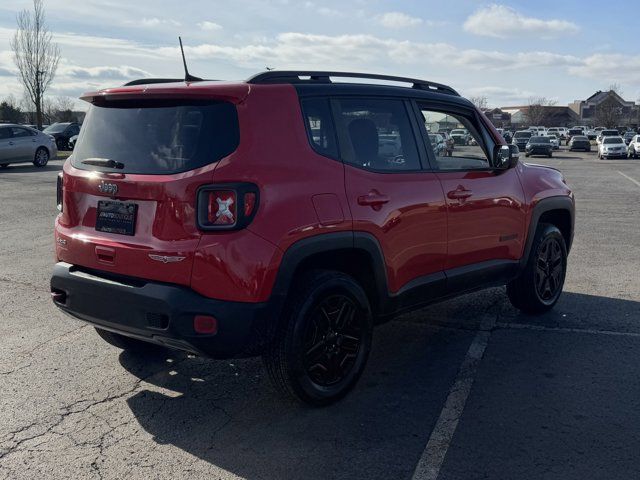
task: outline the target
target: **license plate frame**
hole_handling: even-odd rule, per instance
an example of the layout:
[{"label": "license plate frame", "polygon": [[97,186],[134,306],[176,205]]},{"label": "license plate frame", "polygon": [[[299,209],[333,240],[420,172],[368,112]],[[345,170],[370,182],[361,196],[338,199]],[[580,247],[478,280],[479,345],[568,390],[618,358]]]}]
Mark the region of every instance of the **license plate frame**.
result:
[{"label": "license plate frame", "polygon": [[100,232],[131,236],[135,235],[138,205],[136,203],[107,200],[100,200],[97,205],[95,230]]}]

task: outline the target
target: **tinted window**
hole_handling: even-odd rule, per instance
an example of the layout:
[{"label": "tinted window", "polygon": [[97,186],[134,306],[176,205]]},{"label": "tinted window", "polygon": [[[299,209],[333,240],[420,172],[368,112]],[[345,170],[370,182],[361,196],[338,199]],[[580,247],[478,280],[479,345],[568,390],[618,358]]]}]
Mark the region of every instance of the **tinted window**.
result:
[{"label": "tinted window", "polygon": [[549,137],[535,136],[530,139],[530,142],[535,143],[550,143],[550,141]]},{"label": "tinted window", "polygon": [[56,123],[54,124],[49,126],[44,129],[44,132],[48,134],[57,133],[62,133],[66,129],[69,124],[70,123]]},{"label": "tinted window", "polygon": [[92,105],[87,113],[80,136],[73,155],[73,165],[78,168],[110,171],[110,168],[83,165],[82,161],[91,158],[110,159],[124,164],[124,168],[117,171],[125,173],[164,174],[191,170],[218,161],[233,152],[239,144],[239,128],[236,108],[232,103],[189,100],[161,101],[138,100],[113,102],[108,107]]},{"label": "tinted window", "polygon": [[13,137],[17,138],[22,137],[28,137],[36,134],[33,132],[25,128],[17,127],[13,127],[12,129]]},{"label": "tinted window", "polygon": [[397,100],[363,99],[342,99],[335,102],[337,109],[335,113],[338,124],[341,157],[346,162],[361,167],[382,171],[394,171],[417,170],[421,169],[415,138],[404,102]]},{"label": "tinted window", "polygon": [[574,136],[573,139],[575,141],[588,141],[588,138],[584,136]]},{"label": "tinted window", "polygon": [[11,127],[0,127],[0,140],[3,139],[13,138],[12,137],[12,131]]},{"label": "tinted window", "polygon": [[444,125],[458,127],[451,131],[453,140],[450,144],[439,142],[432,139],[432,135],[428,136],[430,147],[434,153],[436,163],[435,167],[439,170],[462,170],[485,169],[490,167],[490,162],[483,148],[483,142],[472,121],[468,118],[456,113],[442,112],[420,107],[427,131],[436,130]]},{"label": "tinted window", "polygon": [[310,98],[302,101],[303,114],[307,131],[311,145],[318,153],[331,157],[338,157],[335,132],[328,99],[322,98]]},{"label": "tinted window", "polygon": [[529,138],[532,136],[532,132],[524,131],[519,131],[514,134],[514,138]]},{"label": "tinted window", "polygon": [[623,141],[621,138],[617,137],[607,137],[609,138],[604,138],[603,141],[604,144],[614,144],[623,143]]},{"label": "tinted window", "polygon": [[573,135],[577,134],[581,134],[583,133],[582,129],[573,129],[569,130],[569,133]]},{"label": "tinted window", "polygon": [[619,134],[620,133],[616,130],[604,130],[600,133],[604,136],[618,136]]}]

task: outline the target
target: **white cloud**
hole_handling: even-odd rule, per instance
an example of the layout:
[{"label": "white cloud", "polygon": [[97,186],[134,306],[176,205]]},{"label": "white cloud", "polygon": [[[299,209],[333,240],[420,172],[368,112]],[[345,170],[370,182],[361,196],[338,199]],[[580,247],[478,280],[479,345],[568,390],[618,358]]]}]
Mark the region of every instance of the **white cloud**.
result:
[{"label": "white cloud", "polygon": [[[607,54],[597,53],[587,57],[579,64],[569,68],[569,73],[586,78],[598,79],[601,83],[611,82],[616,83],[621,82],[629,84],[640,84],[640,60],[637,55],[628,55],[608,53]],[[623,66],[623,68],[612,68],[612,66]]]},{"label": "white cloud", "polygon": [[92,67],[72,66],[61,65],[57,73],[64,77],[79,79],[94,79],[109,80],[113,79],[118,80],[123,80],[135,78],[142,78],[152,76],[149,72],[135,67],[123,65],[121,66],[96,66]]},{"label": "white cloud", "polygon": [[214,31],[221,30],[222,26],[214,22],[210,21],[204,21],[197,23],[197,25],[201,30],[208,31]]},{"label": "white cloud", "polygon": [[182,24],[176,20],[170,19],[161,19],[156,17],[152,17],[148,18],[146,17],[139,20],[129,20],[125,21],[125,24],[139,26],[147,28],[152,28],[162,26],[179,26]]},{"label": "white cloud", "polygon": [[579,31],[579,27],[574,23],[564,20],[553,19],[547,20],[525,16],[514,9],[503,5],[494,4],[481,8],[468,17],[463,26],[465,31],[479,35],[501,38],[525,34],[533,34],[545,38],[550,38],[568,34],[573,34]]},{"label": "white cloud", "polygon": [[387,12],[376,17],[376,22],[387,28],[399,29],[402,28],[414,27],[423,23],[422,19],[417,17],[413,17],[407,14],[400,12]]}]

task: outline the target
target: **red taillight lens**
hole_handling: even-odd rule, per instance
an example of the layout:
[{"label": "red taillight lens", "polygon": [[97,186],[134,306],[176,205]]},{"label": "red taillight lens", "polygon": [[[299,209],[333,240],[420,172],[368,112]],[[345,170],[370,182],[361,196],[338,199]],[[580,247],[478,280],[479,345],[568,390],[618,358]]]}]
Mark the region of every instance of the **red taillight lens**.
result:
[{"label": "red taillight lens", "polygon": [[225,184],[204,186],[199,189],[197,197],[197,213],[198,227],[203,230],[226,230],[243,228],[249,224],[255,215],[258,208],[259,194],[257,186],[243,183],[236,183],[232,184]]},{"label": "red taillight lens", "polygon": [[248,192],[244,194],[244,216],[249,217],[253,214],[255,207],[257,197],[255,192]]},{"label": "red taillight lens", "polygon": [[201,334],[216,334],[218,329],[217,321],[215,317],[204,315],[196,315],[194,318],[194,332]]},{"label": "red taillight lens", "polygon": [[57,179],[57,187],[56,198],[57,204],[57,208],[61,213],[63,210],[63,174],[62,172],[58,174]]},{"label": "red taillight lens", "polygon": [[237,215],[237,200],[235,191],[223,190],[221,191],[211,191],[207,192],[208,198],[208,202],[207,219],[210,225],[224,225],[231,226],[236,223]]}]

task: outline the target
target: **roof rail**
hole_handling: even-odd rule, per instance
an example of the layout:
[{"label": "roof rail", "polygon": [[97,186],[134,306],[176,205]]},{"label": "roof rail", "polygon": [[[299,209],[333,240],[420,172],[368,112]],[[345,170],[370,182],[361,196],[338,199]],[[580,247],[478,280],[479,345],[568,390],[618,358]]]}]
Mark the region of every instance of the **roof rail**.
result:
[{"label": "roof rail", "polygon": [[[125,86],[129,86],[149,84],[169,83],[186,82],[184,78],[175,79],[167,78],[145,78],[133,80],[123,85]],[[195,82],[204,81],[201,79],[197,80],[192,80],[191,83]]]},{"label": "roof rail", "polygon": [[331,77],[346,78],[357,78],[366,79],[383,80],[407,83],[412,83],[412,88],[433,91],[458,96],[460,95],[454,89],[448,86],[430,81],[411,78],[387,75],[350,72],[314,71],[276,71],[274,70],[260,73],[247,79],[247,83],[256,84],[293,83],[293,84],[308,83],[331,83]]}]

